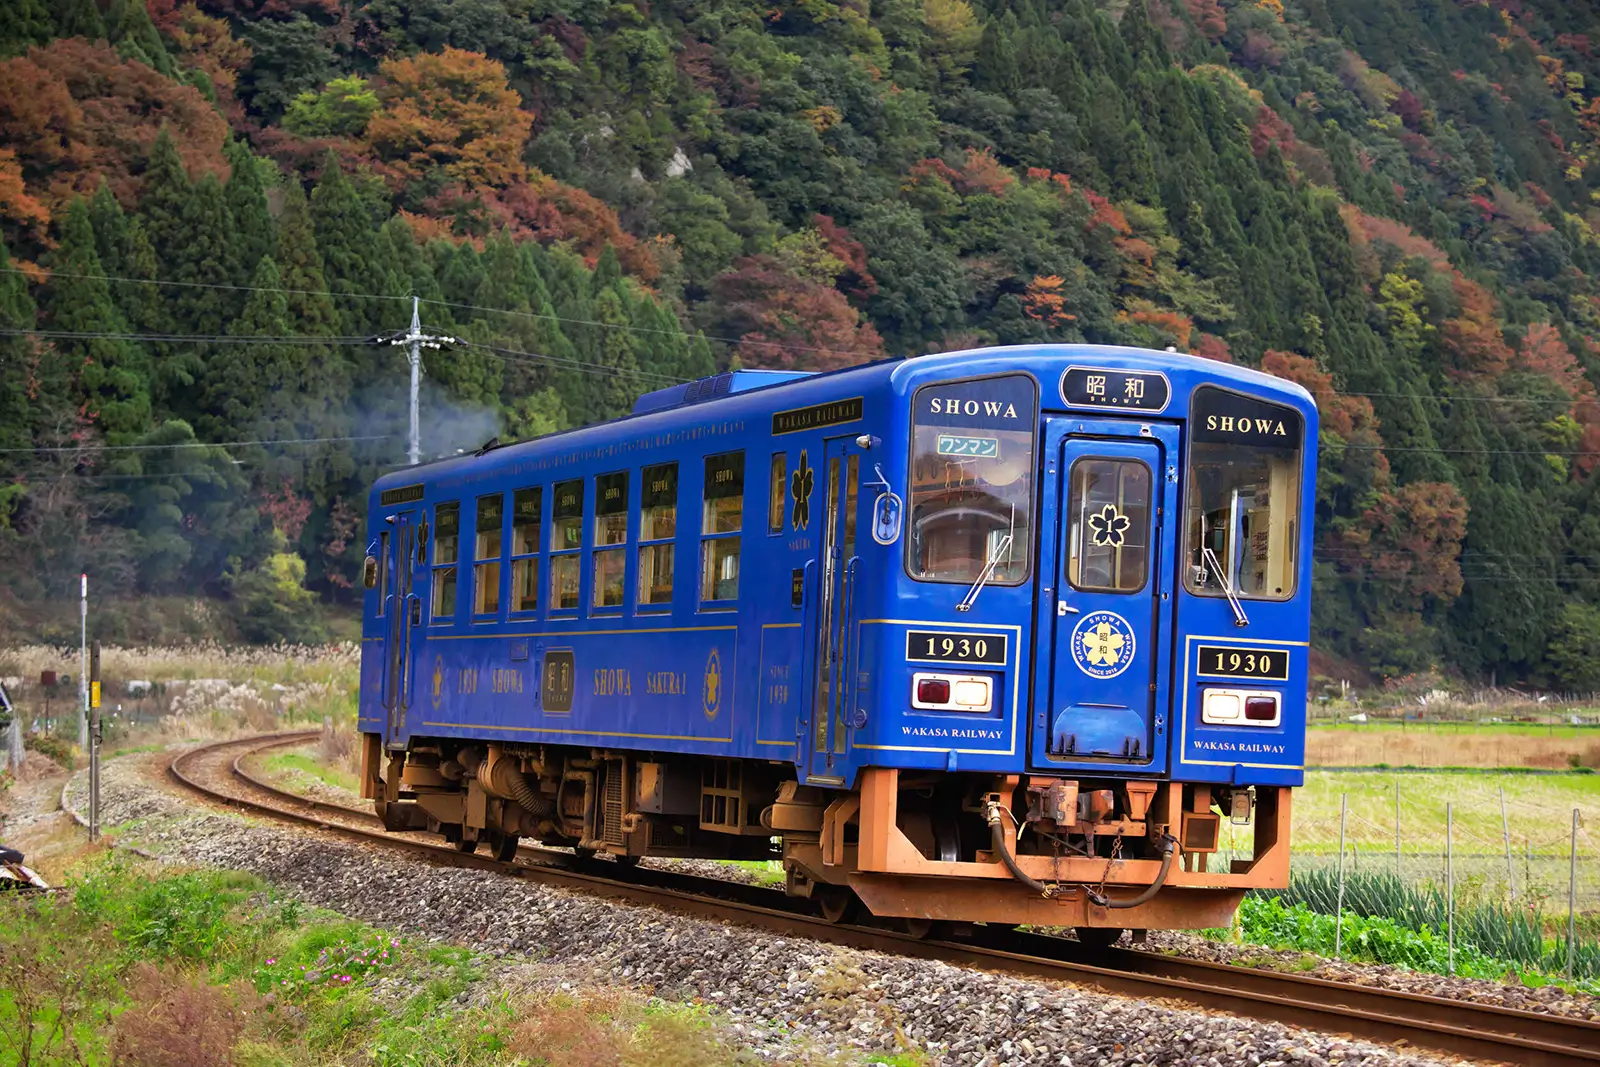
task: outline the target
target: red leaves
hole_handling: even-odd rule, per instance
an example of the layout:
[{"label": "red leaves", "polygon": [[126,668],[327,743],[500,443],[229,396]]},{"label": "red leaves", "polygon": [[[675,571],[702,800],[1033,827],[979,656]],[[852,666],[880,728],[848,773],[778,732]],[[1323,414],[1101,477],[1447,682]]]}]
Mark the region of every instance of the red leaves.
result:
[{"label": "red leaves", "polygon": [[1511,360],[1511,352],[1501,334],[1496,300],[1483,287],[1457,273],[1451,282],[1461,309],[1459,316],[1445,321],[1440,328],[1441,343],[1456,375],[1463,378],[1494,378],[1504,372]]},{"label": "red leaves", "polygon": [[225,179],[229,169],[221,150],[227,131],[226,123],[196,89],[171,81],[143,64],[124,60],[107,45],[75,38],[54,40],[48,47],[31,49],[27,55],[0,62],[0,143],[16,147],[17,161],[30,195],[52,210],[78,196],[92,195],[103,177],[124,204],[133,204],[142,188],[145,160],[162,126],[166,127],[192,175],[210,171]]},{"label": "red leaves", "polygon": [[40,202],[28,193],[13,148],[0,149],[0,224],[8,230],[15,228],[37,241],[44,238],[50,219],[50,213]]},{"label": "red leaves", "polygon": [[841,290],[853,296],[864,297],[876,294],[879,289],[878,283],[868,268],[868,257],[865,247],[853,237],[848,228],[838,225],[831,216],[816,214],[813,220],[815,227],[827,243],[828,252],[844,263],[846,269],[836,280]]},{"label": "red leaves", "polygon": [[508,86],[503,65],[481,54],[448,47],[441,53],[384,61],[378,69],[382,80],[379,91],[385,107],[370,120],[364,136],[376,155],[402,180],[416,180],[436,168],[467,188],[504,187],[520,179],[526,171],[520,157],[534,117],[520,108],[520,96]]},{"label": "red leaves", "polygon": [[1186,8],[1197,29],[1208,41],[1215,43],[1226,33],[1227,27],[1226,15],[1217,0],[1184,0]]},{"label": "red leaves", "polygon": [[1231,349],[1226,340],[1218,336],[1201,331],[1194,339],[1191,351],[1194,355],[1224,363],[1232,363]]},{"label": "red leaves", "polygon": [[296,542],[313,508],[310,499],[296,494],[292,482],[285,480],[278,492],[264,492],[258,510],[291,542]]},{"label": "red leaves", "polygon": [[743,258],[713,283],[713,293],[723,317],[741,337],[735,353],[743,365],[786,369],[833,370],[880,358],[885,354],[881,337],[870,323],[865,322],[840,291],[802,278],[784,270],[774,256],[762,255]]},{"label": "red leaves", "polygon": [[1042,322],[1049,327],[1056,327],[1075,320],[1076,316],[1065,311],[1066,301],[1060,291],[1065,279],[1055,275],[1035,276],[1026,288],[1021,298],[1023,310],[1028,317]]},{"label": "red leaves", "polygon": [[977,150],[968,148],[962,168],[958,170],[938,158],[923,159],[911,167],[907,184],[914,186],[930,180],[944,183],[963,195],[984,194],[1002,196],[1015,181],[1015,176],[994,158],[988,149]]},{"label": "red leaves", "polygon": [[1116,313],[1117,321],[1137,323],[1150,326],[1172,337],[1178,350],[1188,350],[1194,329],[1194,323],[1189,317],[1177,311],[1158,309],[1141,308],[1135,310]]},{"label": "red leaves", "polygon": [[1082,192],[1091,209],[1091,214],[1085,225],[1086,231],[1101,226],[1107,227],[1117,233],[1125,236],[1132,233],[1132,228],[1123,212],[1117,208],[1105,197],[1085,187]]},{"label": "red leaves", "polygon": [[1410,91],[1402,89],[1389,106],[1389,110],[1399,117],[1406,128],[1415,132],[1420,132],[1425,117],[1425,113],[1421,100]]},{"label": "red leaves", "polygon": [[1453,484],[1441,482],[1416,482],[1379,494],[1378,500],[1364,512],[1362,523],[1343,533],[1343,541],[1352,546],[1368,549],[1357,559],[1352,559],[1348,568],[1358,576],[1365,571],[1380,580],[1397,583],[1404,592],[1419,601],[1426,596],[1449,600],[1461,594],[1463,583],[1459,560],[1469,510],[1467,500]]}]

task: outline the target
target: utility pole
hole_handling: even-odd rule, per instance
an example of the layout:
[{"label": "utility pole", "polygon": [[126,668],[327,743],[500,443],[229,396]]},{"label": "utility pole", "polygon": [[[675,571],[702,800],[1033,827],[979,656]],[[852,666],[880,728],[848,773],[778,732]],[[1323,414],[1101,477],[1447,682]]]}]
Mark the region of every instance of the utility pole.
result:
[{"label": "utility pole", "polygon": [[414,294],[412,300],[412,318],[409,330],[404,334],[393,337],[389,343],[406,345],[409,368],[409,409],[408,464],[417,465],[421,460],[419,399],[421,370],[421,350],[425,348],[440,349],[446,344],[455,342],[456,338],[425,333],[420,322],[420,298]]},{"label": "utility pole", "polygon": [[80,703],[81,711],[78,735],[79,748],[87,751],[88,745],[89,682],[88,676],[87,625],[87,573],[80,575],[80,608],[81,630],[80,653]]},{"label": "utility pole", "polygon": [[90,662],[90,727],[88,748],[90,769],[89,836],[91,842],[98,842],[100,835],[100,750],[102,731],[101,709],[100,644],[98,638],[93,647]]}]

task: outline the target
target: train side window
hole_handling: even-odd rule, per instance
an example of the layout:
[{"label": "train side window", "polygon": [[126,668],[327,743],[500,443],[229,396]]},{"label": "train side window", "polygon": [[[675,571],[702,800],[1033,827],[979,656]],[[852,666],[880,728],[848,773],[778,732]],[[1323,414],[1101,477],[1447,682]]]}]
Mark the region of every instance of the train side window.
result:
[{"label": "train side window", "polygon": [[725,602],[737,599],[744,490],[744,452],[733,452],[706,457],[702,520],[701,582],[700,599],[705,602]]},{"label": "train side window", "polygon": [[642,606],[666,606],[672,603],[678,488],[678,465],[673,463],[644,467],[641,491],[641,521],[638,572],[638,604]]},{"label": "train side window", "polygon": [[389,534],[386,530],[379,533],[378,565],[377,606],[376,615],[382,618],[386,613],[386,602],[388,582],[388,574],[391,563],[389,556]]},{"label": "train side window", "polygon": [[513,495],[512,536],[512,588],[510,609],[514,612],[530,612],[538,610],[539,592],[539,559],[542,511],[542,489],[536,487],[516,490]]},{"label": "train side window", "polygon": [[628,471],[596,476],[596,519],[594,530],[592,608],[622,608],[625,597],[626,551],[624,547],[628,538],[629,503]]},{"label": "train side window", "polygon": [[474,616],[497,616],[500,608],[500,583],[502,566],[504,498],[502,494],[477,497],[476,503],[474,565]]},{"label": "train side window", "polygon": [[783,530],[787,489],[787,472],[786,453],[772,453],[770,470],[769,493],[768,534],[773,535],[781,534]]},{"label": "train side window", "polygon": [[431,620],[437,622],[453,620],[455,614],[460,523],[459,502],[440,503],[435,507],[432,556],[433,570]]},{"label": "train side window", "polygon": [[580,479],[555,484],[553,491],[553,520],[551,534],[550,582],[552,589],[551,609],[574,610],[580,606],[580,555],[584,514],[584,482]]}]

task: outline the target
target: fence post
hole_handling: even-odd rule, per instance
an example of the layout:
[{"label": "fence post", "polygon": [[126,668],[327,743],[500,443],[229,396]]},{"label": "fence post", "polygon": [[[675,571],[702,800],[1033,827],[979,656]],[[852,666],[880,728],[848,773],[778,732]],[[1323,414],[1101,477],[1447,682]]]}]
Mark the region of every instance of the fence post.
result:
[{"label": "fence post", "polygon": [[1347,806],[1347,793],[1341,793],[1341,810],[1339,844],[1338,887],[1336,911],[1336,929],[1335,960],[1340,959],[1342,951],[1342,907],[1345,890],[1345,853]]},{"label": "fence post", "polygon": [[1446,814],[1447,818],[1446,863],[1448,928],[1448,972],[1454,975],[1454,936],[1455,932],[1454,913],[1453,844],[1453,803],[1447,802]]},{"label": "fence post", "polygon": [[1499,786],[1499,797],[1502,817],[1503,839],[1506,859],[1509,899],[1514,904],[1516,896],[1513,861],[1509,835],[1509,827],[1506,803],[1503,786]]},{"label": "fence post", "polygon": [[1401,841],[1401,794],[1400,780],[1397,776],[1395,783],[1395,858],[1396,866],[1395,871],[1397,879],[1403,880],[1402,850]]},{"label": "fence post", "polygon": [[1569,878],[1567,940],[1567,956],[1565,972],[1567,978],[1572,978],[1574,967],[1574,957],[1576,940],[1575,933],[1575,905],[1576,883],[1576,849],[1579,821],[1579,808],[1574,808],[1572,812],[1571,833],[1569,851]]}]

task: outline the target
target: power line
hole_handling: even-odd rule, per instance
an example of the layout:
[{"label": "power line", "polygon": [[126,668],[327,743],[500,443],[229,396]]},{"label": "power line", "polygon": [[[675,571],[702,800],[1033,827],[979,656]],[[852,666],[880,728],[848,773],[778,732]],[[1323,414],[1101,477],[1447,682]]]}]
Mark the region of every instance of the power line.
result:
[{"label": "power line", "polygon": [[[647,333],[674,338],[691,336],[686,331],[659,330],[653,326],[636,326],[631,323],[596,322],[590,318],[567,318],[563,315],[548,315],[541,312],[516,312],[499,307],[481,307],[476,304],[456,304],[450,301],[436,301],[424,298],[422,303],[472,312],[487,312],[492,315],[508,315],[513,318],[532,318],[541,322],[553,322],[565,326],[594,326],[600,330],[625,330],[631,333]],[[742,344],[759,349],[786,349],[795,352],[818,352],[825,355],[857,355],[842,349],[823,349],[813,344],[789,344],[783,341],[747,341],[743,338],[718,338],[717,334],[702,333],[695,336],[722,344]]]},{"label": "power line", "polygon": [[1518,403],[1575,405],[1583,403],[1595,403],[1594,399],[1584,400],[1573,398],[1566,399],[1542,397],[1492,396],[1383,392],[1339,392],[1337,396],[1344,397],[1417,399],[1449,401],[1475,401],[1489,403]]},{"label": "power line", "polygon": [[[231,291],[244,292],[266,292],[294,295],[316,296],[333,298],[402,301],[412,299],[408,296],[380,294],[350,293],[215,283],[194,282],[159,279],[148,279],[102,275],[90,275],[64,272],[46,269],[48,276],[80,280]],[[0,268],[0,273],[19,274],[32,278],[31,272],[13,267]]]},{"label": "power line", "polygon": [[666,385],[683,384],[687,379],[636,369],[628,371],[592,362],[523,351],[455,338],[457,344],[490,353],[492,358],[500,358],[503,362],[518,363],[548,363],[586,372],[637,377],[660,382]]},{"label": "power line", "polygon": [[258,446],[297,445],[387,440],[398,436],[393,434],[373,435],[246,440],[222,442],[185,442],[169,444],[50,446],[0,449],[0,453],[61,453],[115,451],[149,451]]},{"label": "power line", "polygon": [[80,340],[91,340],[95,339],[203,344],[284,344],[307,345],[366,345],[378,343],[374,337],[337,336],[333,337],[290,335],[206,335],[97,331],[70,331],[33,328],[0,328],[0,336],[33,336],[51,339]]}]

